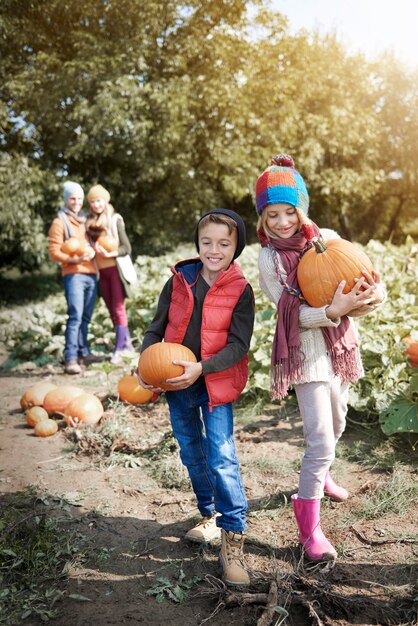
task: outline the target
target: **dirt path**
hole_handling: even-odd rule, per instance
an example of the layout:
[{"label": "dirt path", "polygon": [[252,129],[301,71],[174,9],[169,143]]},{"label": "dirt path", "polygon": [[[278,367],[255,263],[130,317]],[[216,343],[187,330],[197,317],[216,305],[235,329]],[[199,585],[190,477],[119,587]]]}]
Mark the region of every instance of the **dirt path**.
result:
[{"label": "dirt path", "polygon": [[[25,389],[39,380],[48,378],[57,384],[68,383],[68,378],[53,370],[36,373],[2,377],[1,462],[0,482],[2,494],[16,493],[32,485],[36,491],[56,501],[69,503],[68,513],[90,551],[88,560],[73,567],[62,587],[65,593],[60,603],[60,616],[52,622],[58,626],[142,623],[148,625],[197,626],[205,621],[212,626],[228,624],[235,626],[255,625],[263,612],[264,604],[224,607],[230,598],[222,592],[219,576],[218,547],[204,549],[185,543],[183,536],[197,518],[194,498],[175,453],[163,458],[134,457],[120,453],[111,465],[100,462],[90,454],[79,454],[62,431],[48,439],[36,438],[25,424],[18,404]],[[339,558],[334,568],[305,567],[300,558],[295,525],[289,505],[285,503],[298,481],[298,464],[303,448],[301,423],[296,411],[280,411],[276,405],[261,415],[251,416],[249,411],[240,412],[237,418],[236,439],[249,505],[247,553],[253,576],[252,592],[267,593],[274,577],[278,579],[279,592],[277,604],[288,611],[289,617],[282,623],[303,626],[311,624],[360,625],[413,623],[412,601],[417,542],[400,540],[398,536],[416,538],[416,506],[397,513],[389,511],[375,518],[358,517],[358,512],[388,475],[341,458],[335,462],[335,473],[350,490],[351,500],[342,504],[323,501],[323,528],[338,550]],[[144,448],[156,442],[170,429],[165,401],[161,399],[154,407],[124,409],[124,426]],[[165,591],[161,603],[149,591],[156,591],[161,576],[168,579],[171,590],[179,580],[191,587],[182,603],[172,602]],[[108,388],[104,374],[89,371],[70,379],[77,384],[103,396]],[[342,446],[352,450],[359,434],[349,429]],[[115,405],[110,403],[107,414],[110,425]],[[116,389],[116,379],[110,378],[110,388]],[[41,624],[29,617],[25,624]]]}]

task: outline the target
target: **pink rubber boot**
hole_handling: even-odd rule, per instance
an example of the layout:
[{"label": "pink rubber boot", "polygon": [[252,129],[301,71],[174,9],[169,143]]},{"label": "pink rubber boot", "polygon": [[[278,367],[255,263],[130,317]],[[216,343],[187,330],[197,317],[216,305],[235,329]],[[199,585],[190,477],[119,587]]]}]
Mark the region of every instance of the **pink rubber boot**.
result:
[{"label": "pink rubber boot", "polygon": [[332,478],[329,470],[328,470],[325,477],[324,491],[325,495],[326,495],[335,501],[340,502],[345,501],[349,496],[348,491],[344,488],[336,484]]},{"label": "pink rubber boot", "polygon": [[337,554],[334,548],[324,535],[320,525],[320,499],[315,500],[299,499],[296,493],[291,497],[294,513],[299,530],[299,540],[309,558],[314,561],[329,560],[334,560]]}]

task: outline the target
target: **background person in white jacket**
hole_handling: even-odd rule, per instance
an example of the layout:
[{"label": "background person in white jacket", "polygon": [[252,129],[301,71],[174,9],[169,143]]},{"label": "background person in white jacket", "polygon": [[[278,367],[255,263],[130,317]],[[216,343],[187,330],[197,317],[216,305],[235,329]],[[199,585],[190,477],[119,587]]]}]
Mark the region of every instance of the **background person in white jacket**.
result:
[{"label": "background person in white jacket", "polygon": [[329,469],[335,457],[335,447],[345,428],[349,382],[357,380],[363,373],[356,331],[350,317],[367,314],[384,300],[385,294],[378,275],[372,276],[365,272],[348,294],[343,294],[344,280],[337,288],[331,304],[320,308],[311,307],[301,299],[297,278],[297,269],[299,261],[313,235],[328,239],[340,238],[338,234],[328,229],[320,229],[308,218],[309,196],[303,179],[290,156],[278,154],[256,182],[256,206],[259,217],[258,234],[262,247],[259,257],[259,278],[261,288],[278,307],[276,331],[272,349],[272,399],[284,398],[290,386],[294,386],[303,422],[306,449],[302,461],[298,493],[292,496],[293,509],[299,530],[299,540],[311,560],[336,559],[336,551],[323,534],[320,524],[320,502],[324,493],[339,502],[348,498],[348,492],[332,480]]}]

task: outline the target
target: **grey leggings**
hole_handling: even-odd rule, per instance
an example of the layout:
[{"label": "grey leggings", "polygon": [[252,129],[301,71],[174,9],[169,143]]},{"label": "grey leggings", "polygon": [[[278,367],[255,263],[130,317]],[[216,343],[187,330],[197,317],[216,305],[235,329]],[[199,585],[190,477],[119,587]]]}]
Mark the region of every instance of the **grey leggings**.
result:
[{"label": "grey leggings", "polygon": [[302,461],[298,496],[303,499],[319,499],[323,497],[325,475],[335,457],[335,447],[345,428],[346,420],[348,393],[348,384],[342,383],[338,377],[334,377],[331,382],[314,382],[295,385],[296,394],[303,422],[303,426],[306,448]]}]

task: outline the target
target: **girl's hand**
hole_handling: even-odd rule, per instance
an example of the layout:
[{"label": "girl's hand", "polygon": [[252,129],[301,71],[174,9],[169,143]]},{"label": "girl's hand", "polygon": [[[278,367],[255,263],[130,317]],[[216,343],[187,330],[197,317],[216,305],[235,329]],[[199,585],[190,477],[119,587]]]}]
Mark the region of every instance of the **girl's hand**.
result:
[{"label": "girl's hand", "polygon": [[362,273],[366,279],[368,284],[373,288],[373,300],[370,304],[376,305],[380,304],[385,298],[385,291],[381,282],[380,276],[376,271],[374,274],[374,278],[371,274],[364,270]]},{"label": "girl's hand", "polygon": [[182,375],[169,379],[164,382],[174,386],[178,390],[185,389],[191,385],[201,376],[202,372],[202,364],[193,362],[180,360],[177,360],[172,363],[184,367],[184,371]]},{"label": "girl's hand", "polygon": [[139,374],[138,369],[136,369],[135,372],[139,385],[144,388],[152,391],[155,393],[160,393],[164,391],[164,390],[160,388],[156,388],[151,385],[148,384],[143,381]]},{"label": "girl's hand", "polygon": [[367,283],[366,278],[362,277],[356,281],[352,289],[346,294],[342,293],[346,283],[346,280],[341,281],[336,290],[331,304],[326,309],[326,314],[329,319],[335,319],[341,317],[366,305],[372,304],[374,300],[374,286]]}]

